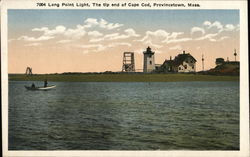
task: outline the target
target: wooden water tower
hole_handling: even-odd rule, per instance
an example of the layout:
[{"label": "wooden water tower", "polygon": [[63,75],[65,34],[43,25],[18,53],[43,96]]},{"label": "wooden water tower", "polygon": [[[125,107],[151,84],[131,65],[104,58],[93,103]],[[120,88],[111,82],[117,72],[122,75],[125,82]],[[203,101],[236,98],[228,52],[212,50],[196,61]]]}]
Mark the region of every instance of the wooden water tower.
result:
[{"label": "wooden water tower", "polygon": [[124,52],[123,55],[123,61],[122,72],[135,72],[135,65],[134,56],[134,52]]}]

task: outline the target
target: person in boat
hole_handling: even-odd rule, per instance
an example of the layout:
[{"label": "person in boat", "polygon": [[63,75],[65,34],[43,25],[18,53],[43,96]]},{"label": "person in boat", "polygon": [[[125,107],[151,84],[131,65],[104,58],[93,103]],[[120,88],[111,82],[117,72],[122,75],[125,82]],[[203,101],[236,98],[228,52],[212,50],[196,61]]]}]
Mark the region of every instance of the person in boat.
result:
[{"label": "person in boat", "polygon": [[47,87],[48,83],[46,78],[44,82],[44,87]]},{"label": "person in boat", "polygon": [[33,82],[31,86],[33,88],[35,88],[35,84]]}]

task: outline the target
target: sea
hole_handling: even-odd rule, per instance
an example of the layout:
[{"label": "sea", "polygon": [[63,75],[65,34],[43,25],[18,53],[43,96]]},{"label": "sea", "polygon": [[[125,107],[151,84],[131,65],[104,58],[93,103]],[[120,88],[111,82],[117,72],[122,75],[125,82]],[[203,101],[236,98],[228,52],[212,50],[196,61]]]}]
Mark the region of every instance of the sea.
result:
[{"label": "sea", "polygon": [[56,88],[45,91],[31,91],[24,88],[25,85],[30,85],[34,83],[38,86],[43,84],[43,82],[29,81],[9,81],[8,128],[8,146],[9,150],[239,150],[239,82],[114,82],[49,82],[49,85],[56,85]]}]

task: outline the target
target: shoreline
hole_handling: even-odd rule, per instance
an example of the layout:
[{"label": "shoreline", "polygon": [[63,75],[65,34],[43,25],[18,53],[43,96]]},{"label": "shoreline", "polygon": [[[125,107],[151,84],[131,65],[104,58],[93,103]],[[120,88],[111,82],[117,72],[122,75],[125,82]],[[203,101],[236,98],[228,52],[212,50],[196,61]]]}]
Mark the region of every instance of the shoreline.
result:
[{"label": "shoreline", "polygon": [[134,73],[127,73],[111,74],[107,74],[103,73],[97,74],[82,73],[80,74],[35,74],[31,76],[27,76],[24,74],[9,74],[8,77],[9,81],[44,81],[46,78],[48,81],[59,82],[176,82],[197,81],[239,81],[239,76],[217,75],[192,74],[186,74],[180,73],[176,74],[150,74],[140,73],[142,74]]}]

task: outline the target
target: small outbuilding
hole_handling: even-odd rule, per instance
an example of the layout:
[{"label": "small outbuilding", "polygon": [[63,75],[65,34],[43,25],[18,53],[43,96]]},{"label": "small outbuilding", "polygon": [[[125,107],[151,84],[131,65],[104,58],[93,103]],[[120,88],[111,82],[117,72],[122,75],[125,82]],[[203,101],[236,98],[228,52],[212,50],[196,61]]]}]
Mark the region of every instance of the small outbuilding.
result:
[{"label": "small outbuilding", "polygon": [[216,58],[216,62],[215,62],[217,66],[220,65],[221,65],[225,62],[224,58]]}]

